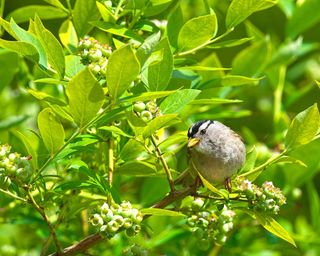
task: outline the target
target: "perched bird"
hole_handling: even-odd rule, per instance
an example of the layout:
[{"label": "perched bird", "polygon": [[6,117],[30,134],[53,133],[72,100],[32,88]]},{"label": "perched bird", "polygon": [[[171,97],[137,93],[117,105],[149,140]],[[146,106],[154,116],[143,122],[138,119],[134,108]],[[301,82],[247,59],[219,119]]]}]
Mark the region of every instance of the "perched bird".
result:
[{"label": "perched bird", "polygon": [[225,187],[230,191],[231,187],[230,177],[239,169],[241,168],[245,161],[246,151],[245,146],[240,136],[228,127],[218,121],[206,120],[202,120],[194,124],[189,128],[188,133],[189,142],[188,143],[188,148],[190,152],[189,172],[195,178],[199,172],[209,183],[218,182],[224,183]]}]

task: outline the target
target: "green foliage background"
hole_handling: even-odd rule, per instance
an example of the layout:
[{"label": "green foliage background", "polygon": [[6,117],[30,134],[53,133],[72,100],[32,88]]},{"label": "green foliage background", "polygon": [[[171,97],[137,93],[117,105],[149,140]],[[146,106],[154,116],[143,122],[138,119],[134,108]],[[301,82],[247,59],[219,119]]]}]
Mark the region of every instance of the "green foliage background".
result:
[{"label": "green foliage background", "polygon": [[[36,170],[45,170],[38,183],[41,192],[35,195],[45,209],[50,221],[57,224],[56,232],[64,248],[95,232],[87,223],[88,212],[83,210],[94,206],[110,192],[115,199],[129,200],[139,208],[147,208],[165,196],[169,189],[163,168],[156,156],[147,156],[144,146],[131,140],[132,136],[140,136],[146,140],[156,132],[163,142],[160,146],[175,177],[188,166],[185,147],[187,129],[193,122],[203,119],[217,119],[241,134],[247,145],[249,154],[245,172],[264,163],[283,150],[288,150],[287,157],[263,170],[256,183],[270,180],[285,193],[287,202],[276,219],[294,238],[297,248],[269,233],[247,215],[238,214],[234,230],[223,247],[213,245],[203,252],[194,236],[184,227],[183,217],[153,216],[147,219],[144,229],[148,239],[142,235],[132,238],[117,236],[90,249],[91,255],[121,255],[124,249],[134,244],[139,245],[140,255],[210,255],[320,255],[320,221],[319,174],[320,166],[319,115],[316,105],[319,101],[320,59],[320,35],[318,29],[320,22],[320,2],[316,0],[295,1],[291,0],[211,0],[113,1],[113,7],[124,6],[112,14],[101,2],[92,0],[63,1],[53,0],[34,1],[0,0],[1,25],[0,56],[0,142],[12,145],[14,151],[33,156],[32,164]],[[40,216],[33,208],[0,193],[0,255],[38,255],[50,232]],[[112,109],[97,115],[100,107],[106,107],[105,88],[98,83],[90,72],[81,65],[76,49],[79,39],[88,34],[118,50],[108,61],[107,82]],[[139,124],[127,110],[134,101],[146,101],[159,97],[157,103],[165,115],[147,124]],[[112,135],[117,143],[114,182],[111,190],[105,180],[109,162],[107,154],[110,144],[105,143]],[[86,130],[92,124],[100,130],[98,139]],[[129,65],[121,74],[118,68],[121,62]],[[46,163],[53,155],[55,159],[46,170]],[[128,92],[129,85],[133,80],[136,86]],[[116,120],[122,122],[120,126],[110,126]],[[48,251],[56,251],[52,243]],[[295,120],[292,124],[292,119],[306,108]],[[128,126],[126,119],[135,125]],[[134,98],[144,92],[144,97]],[[146,47],[138,46],[144,42]]]}]

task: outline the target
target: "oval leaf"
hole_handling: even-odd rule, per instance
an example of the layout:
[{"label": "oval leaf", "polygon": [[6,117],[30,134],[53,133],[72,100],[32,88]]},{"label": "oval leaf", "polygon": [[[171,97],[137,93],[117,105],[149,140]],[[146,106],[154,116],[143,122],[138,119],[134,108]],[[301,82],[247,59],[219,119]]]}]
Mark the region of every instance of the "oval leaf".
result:
[{"label": "oval leaf", "polygon": [[144,138],[150,137],[150,136],[158,130],[164,127],[172,124],[178,122],[177,115],[175,114],[169,114],[167,115],[159,116],[155,118],[151,121],[148,124],[144,129],[142,134]]},{"label": "oval leaf", "polygon": [[38,124],[39,130],[45,146],[52,156],[53,154],[59,150],[64,143],[65,135],[63,127],[61,123],[56,117],[53,111],[49,108],[46,108],[40,112],[38,116]]},{"label": "oval leaf", "polygon": [[144,208],[146,209],[142,209],[141,212],[144,215],[163,216],[178,217],[184,217],[185,215],[183,213],[169,210],[164,209],[152,208]]},{"label": "oval leaf", "polygon": [[71,79],[67,87],[67,94],[69,99],[70,111],[74,120],[79,127],[82,128],[92,120],[96,115],[103,103],[104,98],[104,94],[103,89],[88,69],[86,68],[80,72],[75,76]]},{"label": "oval leaf", "polygon": [[218,27],[216,15],[215,14],[206,15],[194,18],[186,22],[182,27],[179,33],[178,38],[178,47],[180,51],[186,51],[191,50],[207,42],[216,35]]},{"label": "oval leaf", "polygon": [[106,78],[107,76],[107,81],[109,92],[111,96],[114,100],[123,94],[130,85],[136,78],[139,74],[140,70],[140,66],[138,61],[130,45],[127,45],[113,52],[108,60],[107,71]]},{"label": "oval leaf", "polygon": [[285,143],[287,148],[290,149],[296,148],[302,145],[309,143],[316,135],[320,127],[320,118],[319,111],[316,103],[314,105],[305,110],[297,115],[293,120],[289,128],[285,138]]},{"label": "oval leaf", "polygon": [[230,29],[238,25],[253,13],[261,10],[266,9],[271,7],[277,3],[277,0],[233,0],[230,5],[227,12],[226,21],[226,25],[227,29]]}]

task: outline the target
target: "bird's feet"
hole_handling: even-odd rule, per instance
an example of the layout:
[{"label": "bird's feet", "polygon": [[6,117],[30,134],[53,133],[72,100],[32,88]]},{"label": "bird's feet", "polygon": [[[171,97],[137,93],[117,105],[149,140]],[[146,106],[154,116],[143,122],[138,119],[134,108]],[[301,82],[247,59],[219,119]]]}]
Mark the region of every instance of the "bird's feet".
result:
[{"label": "bird's feet", "polygon": [[229,177],[225,179],[224,184],[225,188],[229,191],[230,194],[232,188],[231,181],[230,177]]}]

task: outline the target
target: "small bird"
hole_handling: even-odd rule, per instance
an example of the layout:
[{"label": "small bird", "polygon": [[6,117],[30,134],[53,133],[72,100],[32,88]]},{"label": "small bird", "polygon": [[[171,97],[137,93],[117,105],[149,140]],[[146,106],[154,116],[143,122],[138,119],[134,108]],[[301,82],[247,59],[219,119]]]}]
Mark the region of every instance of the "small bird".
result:
[{"label": "small bird", "polygon": [[198,176],[198,173],[210,183],[217,182],[224,183],[226,189],[231,190],[231,183],[230,178],[235,172],[241,168],[245,161],[246,149],[244,144],[240,136],[228,127],[218,121],[206,120],[202,120],[194,124],[189,128],[188,133],[189,142],[188,143],[188,148],[190,152],[189,173],[194,177]]}]

